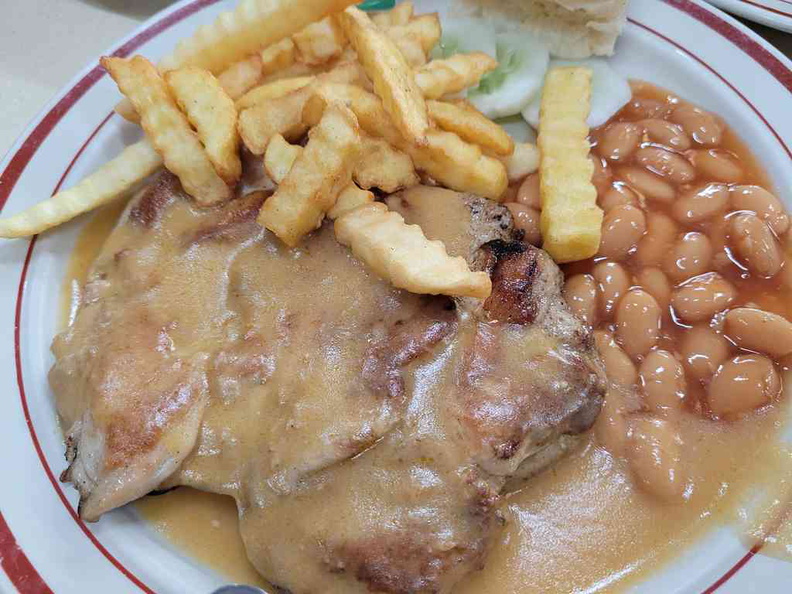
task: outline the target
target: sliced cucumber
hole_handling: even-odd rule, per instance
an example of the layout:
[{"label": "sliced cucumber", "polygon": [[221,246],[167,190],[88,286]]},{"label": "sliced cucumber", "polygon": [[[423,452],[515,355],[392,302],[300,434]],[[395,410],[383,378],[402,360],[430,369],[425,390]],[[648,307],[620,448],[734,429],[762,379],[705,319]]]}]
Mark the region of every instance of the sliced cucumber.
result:
[{"label": "sliced cucumber", "polygon": [[495,30],[487,21],[471,18],[457,18],[443,21],[443,31],[442,38],[432,51],[431,58],[438,59],[447,58],[457,53],[482,52],[493,57],[497,57],[496,35]]},{"label": "sliced cucumber", "polygon": [[[592,69],[592,80],[591,109],[587,122],[590,128],[594,128],[603,124],[631,99],[631,90],[627,79],[615,71],[604,58],[592,58],[578,61],[550,60],[549,68],[557,66],[584,66]],[[522,112],[523,117],[533,127],[537,130],[539,123],[539,114],[541,98],[541,93],[538,93]]]},{"label": "sliced cucumber", "polygon": [[524,143],[528,142],[531,143],[536,143],[536,133],[522,117],[521,115],[516,115],[503,118],[495,120],[511,137],[515,142]]},{"label": "sliced cucumber", "polygon": [[545,46],[527,31],[509,31],[497,34],[497,56],[499,66],[493,71],[484,76],[477,87],[469,89],[467,94],[468,98],[479,110],[492,119],[513,115],[521,112],[537,93],[541,87],[549,61],[549,53]]}]

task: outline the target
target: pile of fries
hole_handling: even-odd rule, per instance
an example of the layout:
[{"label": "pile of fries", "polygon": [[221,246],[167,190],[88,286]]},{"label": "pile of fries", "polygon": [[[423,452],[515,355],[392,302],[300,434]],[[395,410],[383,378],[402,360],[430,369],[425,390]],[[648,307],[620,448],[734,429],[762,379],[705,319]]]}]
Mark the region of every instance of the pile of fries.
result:
[{"label": "pile of fries", "polygon": [[[243,0],[234,11],[220,15],[215,23],[203,27],[155,66],[143,57],[101,59],[125,98],[115,111],[142,127],[147,138],[127,150],[78,185],[17,216],[0,221],[0,238],[37,234],[125,194],[163,165],[179,178],[184,189],[199,205],[208,207],[234,198],[242,170],[240,152],[246,150],[260,158],[277,189],[262,207],[258,221],[289,246],[296,246],[326,218],[334,220],[337,237],[384,279],[413,292],[487,298],[492,287],[486,273],[471,271],[464,259],[450,257],[441,243],[428,240],[417,226],[410,226],[376,199],[373,191],[390,193],[427,181],[501,202],[508,195],[507,186],[539,167],[536,146],[516,144],[501,126],[483,115],[458,95],[498,65],[495,59],[478,51],[429,61],[429,54],[442,35],[437,14],[415,15],[411,1],[371,16],[350,5],[352,0]],[[558,163],[541,168],[551,183],[541,185],[547,199],[573,205],[565,188],[583,188],[587,203],[591,175],[577,163],[562,169]],[[566,259],[578,248],[556,245],[570,239],[555,228],[570,208],[543,207],[556,218],[543,230]],[[553,135],[572,129],[580,131],[577,112],[575,122],[543,128],[540,136],[554,160],[563,144]],[[547,109],[550,118],[568,119],[567,111]],[[587,233],[586,245],[598,229],[576,229],[574,234]],[[559,172],[574,179],[559,184]],[[581,77],[573,77],[571,84],[580,85]]]}]

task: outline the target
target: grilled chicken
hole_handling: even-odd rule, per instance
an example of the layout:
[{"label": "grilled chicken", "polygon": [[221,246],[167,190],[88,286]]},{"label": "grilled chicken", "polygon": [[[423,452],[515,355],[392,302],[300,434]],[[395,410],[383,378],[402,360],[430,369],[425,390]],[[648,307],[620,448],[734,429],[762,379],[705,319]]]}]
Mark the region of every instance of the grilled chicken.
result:
[{"label": "grilled chicken", "polygon": [[434,188],[412,190],[389,198],[389,205],[423,227],[429,238],[444,240],[453,255],[461,255],[493,276],[493,294],[485,303],[409,294],[380,281],[335,241],[328,223],[299,248],[289,250],[255,224],[255,214],[267,194],[258,191],[216,209],[198,210],[191,205],[172,176],[167,174],[133,200],[93,266],[75,323],[52,344],[56,359],[50,378],[67,432],[68,479],[81,491],[80,514],[89,521],[154,489],[184,485],[234,496],[239,507],[243,537],[251,561],[268,580],[293,592],[448,592],[464,575],[481,567],[501,521],[497,508],[502,494],[561,455],[575,435],[590,427],[602,403],[603,375],[589,335],[565,307],[560,292],[561,274],[545,252],[516,241],[507,209],[487,201]]}]

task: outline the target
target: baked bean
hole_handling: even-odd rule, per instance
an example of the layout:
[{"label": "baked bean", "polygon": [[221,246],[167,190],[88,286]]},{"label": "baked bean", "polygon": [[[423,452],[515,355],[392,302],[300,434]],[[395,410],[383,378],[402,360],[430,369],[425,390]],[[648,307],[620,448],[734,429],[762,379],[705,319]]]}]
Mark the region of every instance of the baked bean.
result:
[{"label": "baked bean", "polygon": [[699,223],[711,217],[725,209],[729,199],[729,187],[723,184],[710,183],[702,187],[698,187],[683,193],[680,197],[672,206],[671,211],[675,219],[682,223]]},{"label": "baked bean", "polygon": [[647,146],[637,150],[634,161],[654,173],[676,184],[690,183],[696,176],[696,172],[693,166],[683,156],[663,148],[652,146]]},{"label": "baked bean", "polygon": [[573,313],[581,319],[587,324],[592,325],[596,324],[597,304],[597,287],[594,278],[588,274],[578,274],[567,279],[565,283],[564,292],[565,299]]},{"label": "baked bean", "polygon": [[641,127],[635,123],[621,122],[617,122],[607,126],[601,135],[597,147],[598,153],[604,158],[614,162],[623,161],[633,153],[638,147],[641,141],[643,131]]},{"label": "baked bean", "polygon": [[774,235],[770,228],[760,219],[752,213],[739,212],[730,217],[728,234],[729,238],[729,243],[740,261],[748,268],[751,273],[764,278],[770,278],[776,275],[782,268],[784,261],[783,255]]},{"label": "baked bean", "polygon": [[639,485],[652,494],[662,499],[671,500],[681,498],[684,492],[686,480],[682,465],[683,442],[671,421],[647,415],[636,415],[630,419],[627,445],[629,466]]},{"label": "baked bean", "polygon": [[749,350],[761,352],[776,358],[780,358],[792,353],[792,323],[781,316],[755,308],[744,307],[734,309],[728,312],[725,318],[725,333],[737,346]]},{"label": "baked bean", "polygon": [[534,173],[527,176],[518,188],[516,196],[516,202],[528,207],[538,210],[541,210],[540,182],[538,173]]},{"label": "baked bean", "polygon": [[629,288],[630,284],[629,276],[622,266],[613,262],[603,261],[595,265],[592,270],[593,277],[596,281],[599,295],[599,309],[602,317],[608,319],[615,310],[622,296],[626,293]]},{"label": "baked bean", "polygon": [[637,371],[634,364],[630,358],[616,342],[612,334],[608,332],[599,330],[594,333],[595,342],[599,353],[605,367],[607,377],[610,382],[616,385],[629,388],[636,384],[638,377]]},{"label": "baked bean", "polygon": [[654,297],[661,309],[666,311],[670,302],[672,288],[664,272],[658,268],[652,267],[645,267],[640,270],[636,276],[636,283]]},{"label": "baked bean", "polygon": [[734,357],[722,364],[710,382],[707,395],[708,403],[712,414],[721,417],[732,417],[766,405],[781,392],[781,379],[771,360],[761,355],[749,354]]},{"label": "baked bean", "polygon": [[644,213],[640,208],[630,205],[624,205],[612,208],[605,214],[602,225],[602,233],[599,254],[614,260],[623,260],[633,251],[646,230],[646,221]]},{"label": "baked bean", "polygon": [[515,228],[524,232],[524,241],[532,245],[538,246],[541,245],[540,214],[537,210],[515,202],[505,203],[513,218]]},{"label": "baked bean", "polygon": [[687,279],[707,272],[710,268],[713,254],[713,250],[710,240],[703,233],[691,232],[686,234],[675,243],[666,257],[664,269],[672,280],[678,283]]},{"label": "baked bean", "polygon": [[696,326],[684,333],[680,349],[682,358],[688,374],[696,380],[707,380],[714,374],[723,361],[727,359],[731,349],[728,341],[713,329],[706,326]]},{"label": "baked bean", "polygon": [[629,187],[646,197],[646,199],[668,204],[674,201],[676,194],[673,187],[658,176],[644,169],[633,167],[626,167],[618,170],[618,175]]},{"label": "baked bean", "polygon": [[669,217],[663,213],[649,212],[646,217],[647,221],[647,232],[639,242],[635,257],[641,266],[656,266],[662,263],[666,255],[677,238],[678,230],[676,223]]},{"label": "baked bean", "polygon": [[716,118],[711,114],[695,106],[682,104],[676,107],[671,114],[670,119],[674,122],[681,125],[686,132],[691,136],[696,143],[706,146],[715,146],[720,144],[722,137],[722,130],[720,125]]},{"label": "baked bean", "polygon": [[640,98],[631,100],[624,109],[626,115],[632,119],[647,119],[661,118],[668,114],[669,108],[664,102],[646,98]]},{"label": "baked bean", "polygon": [[624,350],[633,358],[644,355],[657,344],[660,332],[661,312],[657,303],[651,295],[642,289],[632,289],[626,293],[619,303],[616,312],[617,336]]},{"label": "baked bean", "polygon": [[638,205],[638,198],[634,192],[622,182],[616,182],[607,190],[598,196],[598,202],[603,211],[607,212],[613,208],[627,204],[634,205]]},{"label": "baked bean", "polygon": [[680,362],[669,352],[665,350],[653,350],[647,354],[640,366],[639,375],[643,394],[646,405],[653,411],[662,411],[666,409],[677,409],[682,406],[685,396],[686,389],[684,371]]},{"label": "baked bean", "polygon": [[588,156],[594,165],[594,169],[591,180],[596,189],[598,194],[602,193],[611,185],[612,177],[612,173],[606,162],[592,153]]},{"label": "baked bean", "polygon": [[651,141],[670,147],[676,150],[683,151],[690,148],[691,142],[689,138],[681,126],[659,119],[649,119],[639,122],[643,127],[646,134]]},{"label": "baked bean", "polygon": [[678,316],[685,322],[692,323],[710,319],[715,314],[726,309],[736,297],[736,290],[731,284],[719,274],[714,272],[710,272],[689,279],[672,293],[671,304]]},{"label": "baked bean", "polygon": [[783,234],[789,229],[789,217],[778,198],[763,188],[753,185],[740,185],[731,188],[731,205],[734,210],[743,211],[751,211],[764,221],[778,237]]},{"label": "baked bean", "polygon": [[625,412],[624,394],[616,388],[610,387],[606,393],[604,404],[594,426],[594,432],[598,442],[614,456],[625,456],[628,428]]},{"label": "baked bean", "polygon": [[690,158],[693,164],[698,171],[701,177],[717,181],[733,183],[740,181],[743,176],[743,169],[735,157],[729,152],[718,149],[703,149],[699,150],[691,151]]}]

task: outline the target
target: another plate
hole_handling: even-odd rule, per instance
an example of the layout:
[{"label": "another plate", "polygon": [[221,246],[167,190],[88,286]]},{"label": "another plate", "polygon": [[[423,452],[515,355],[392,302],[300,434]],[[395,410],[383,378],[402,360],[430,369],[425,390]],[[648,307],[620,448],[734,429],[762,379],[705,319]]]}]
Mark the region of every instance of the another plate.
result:
[{"label": "another plate", "polygon": [[726,11],[743,17],[750,20],[773,28],[792,33],[792,0],[707,0],[712,4]]},{"label": "another plate", "polygon": [[[57,482],[64,465],[62,438],[46,378],[52,359],[48,348],[57,327],[62,276],[79,230],[86,223],[84,218],[38,238],[0,243],[0,377],[6,378],[0,422],[0,476],[6,477],[0,489],[0,563],[6,575],[0,574],[0,589],[10,591],[12,585],[25,593],[162,592],[208,592],[223,583],[223,578],[169,546],[128,508],[113,512],[96,524],[86,525],[76,515],[76,491]],[[725,117],[764,165],[788,207],[792,208],[792,63],[733,19],[692,0],[632,0],[627,25],[612,63],[626,75],[655,82]],[[118,96],[115,85],[93,61],[39,116],[7,155],[0,169],[0,207],[7,215],[72,184],[138,138],[138,130],[111,113]],[[746,550],[731,530],[715,531],[640,586],[641,592],[788,592],[792,577],[792,565]],[[122,56],[138,52],[155,59],[179,41],[233,3],[215,0],[193,0],[178,3],[155,17],[110,52]],[[446,3],[440,0],[417,1],[419,10],[442,10]]]}]

